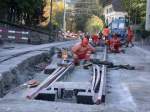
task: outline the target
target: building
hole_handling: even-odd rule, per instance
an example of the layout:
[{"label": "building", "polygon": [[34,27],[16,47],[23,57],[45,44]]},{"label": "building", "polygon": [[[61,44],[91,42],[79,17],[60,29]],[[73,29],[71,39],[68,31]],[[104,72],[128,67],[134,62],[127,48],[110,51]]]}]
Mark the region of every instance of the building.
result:
[{"label": "building", "polygon": [[119,18],[125,18],[123,17],[127,16],[127,12],[125,11],[121,2],[121,0],[103,0],[103,5],[104,9],[103,14],[105,18],[105,22],[108,24],[112,22],[112,20]]},{"label": "building", "polygon": [[145,29],[148,31],[150,31],[150,0],[147,0],[147,5],[146,18],[146,22]]}]

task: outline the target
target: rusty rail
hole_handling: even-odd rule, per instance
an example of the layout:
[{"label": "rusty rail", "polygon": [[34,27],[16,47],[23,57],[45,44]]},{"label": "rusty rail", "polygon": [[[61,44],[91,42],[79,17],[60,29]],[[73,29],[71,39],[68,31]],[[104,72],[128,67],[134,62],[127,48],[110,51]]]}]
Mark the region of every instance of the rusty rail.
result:
[{"label": "rusty rail", "polygon": [[35,91],[33,91],[29,94],[27,96],[28,99],[32,99],[36,97],[41,90],[47,87],[53,83],[63,75],[64,75],[65,72],[70,69],[70,67],[74,64],[70,63],[68,66],[64,67],[59,67],[47,78],[36,88],[33,90]]}]

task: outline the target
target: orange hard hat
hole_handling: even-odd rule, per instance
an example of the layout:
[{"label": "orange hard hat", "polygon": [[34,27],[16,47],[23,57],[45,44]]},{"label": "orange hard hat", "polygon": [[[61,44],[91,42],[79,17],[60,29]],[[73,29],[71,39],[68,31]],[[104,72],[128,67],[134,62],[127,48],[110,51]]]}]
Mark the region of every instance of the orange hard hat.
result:
[{"label": "orange hard hat", "polygon": [[82,43],[83,47],[84,46],[88,45],[89,42],[87,38],[83,38]]}]

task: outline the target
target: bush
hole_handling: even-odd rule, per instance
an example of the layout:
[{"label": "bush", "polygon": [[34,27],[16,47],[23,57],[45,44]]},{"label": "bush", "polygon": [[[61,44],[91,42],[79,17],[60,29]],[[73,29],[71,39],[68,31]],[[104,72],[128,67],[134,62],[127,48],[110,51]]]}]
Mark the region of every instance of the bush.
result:
[{"label": "bush", "polygon": [[143,39],[145,39],[149,37],[150,35],[150,31],[146,31],[145,28],[145,22],[142,22],[139,28],[137,29],[136,29],[135,33],[137,34],[135,35],[139,35],[137,36]]},{"label": "bush", "polygon": [[150,31],[146,31],[145,30],[141,31],[141,37],[144,39],[149,37],[150,35]]}]

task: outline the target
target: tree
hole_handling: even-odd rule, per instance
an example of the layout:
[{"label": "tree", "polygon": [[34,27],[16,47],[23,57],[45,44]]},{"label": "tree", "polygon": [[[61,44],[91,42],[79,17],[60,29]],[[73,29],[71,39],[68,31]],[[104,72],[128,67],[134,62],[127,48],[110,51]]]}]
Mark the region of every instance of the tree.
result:
[{"label": "tree", "polygon": [[[76,29],[79,30],[84,31],[86,28],[86,24],[89,18],[91,18],[92,15],[101,16],[102,14],[102,7],[99,1],[100,0],[78,0],[78,3],[77,1],[75,5],[75,9],[74,12],[75,10],[75,15]],[[92,20],[91,22],[93,22]]]},{"label": "tree", "polygon": [[[61,28],[59,27],[62,27],[63,19],[63,15],[64,5],[62,1],[57,1],[59,2],[53,1],[52,14],[52,22],[53,26]],[[43,12],[40,25],[43,26],[48,26],[50,21],[50,1],[49,0],[45,0],[45,3],[43,8]]]},{"label": "tree", "polygon": [[100,31],[101,32],[104,26],[104,23],[102,19],[101,20],[98,16],[94,16],[94,15],[90,18],[89,18],[86,24],[86,30],[87,32],[96,33]]},{"label": "tree", "polygon": [[38,24],[40,15],[41,15],[42,8],[43,4],[43,0],[23,0],[25,1],[19,0],[0,0],[0,6],[3,13],[0,13],[4,15],[3,16],[1,19],[8,20],[6,21],[12,22],[23,24],[23,20],[24,22],[24,24],[31,25],[33,25]]},{"label": "tree", "polygon": [[129,18],[131,21],[131,22],[135,24],[140,23],[143,21],[144,21],[146,14],[146,0],[122,0],[123,5],[126,11],[128,12]]}]

